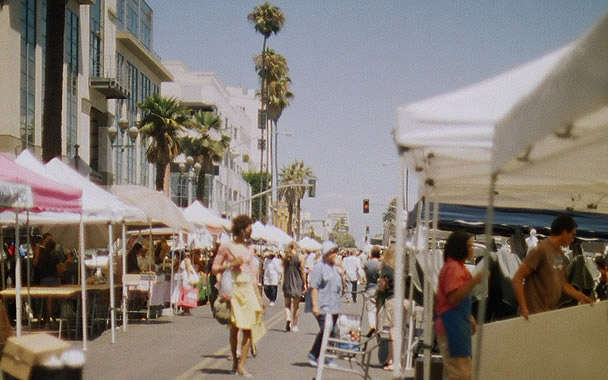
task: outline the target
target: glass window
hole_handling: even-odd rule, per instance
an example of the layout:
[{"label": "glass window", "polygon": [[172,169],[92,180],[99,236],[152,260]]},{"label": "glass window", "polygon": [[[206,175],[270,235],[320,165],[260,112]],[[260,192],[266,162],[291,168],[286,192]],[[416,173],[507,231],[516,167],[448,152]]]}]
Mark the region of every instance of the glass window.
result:
[{"label": "glass window", "polygon": [[23,150],[34,144],[34,136],[35,126],[34,122],[35,112],[35,62],[36,32],[36,1],[32,0],[21,0],[21,9],[20,22],[21,30],[20,95],[20,137]]},{"label": "glass window", "polygon": [[66,143],[66,153],[69,158],[74,158],[75,153],[74,146],[77,142],[77,81],[78,77],[79,37],[78,33],[79,29],[79,22],[78,15],[68,9],[66,10],[65,47],[65,56],[67,68],[67,75],[66,79],[67,87],[67,91],[66,98],[67,102],[66,117],[67,124]]},{"label": "glass window", "polygon": [[103,60],[103,20],[102,16],[103,0],[97,0],[94,4],[90,6],[91,15],[90,18],[90,42],[91,72],[91,76],[96,77],[104,77]]}]

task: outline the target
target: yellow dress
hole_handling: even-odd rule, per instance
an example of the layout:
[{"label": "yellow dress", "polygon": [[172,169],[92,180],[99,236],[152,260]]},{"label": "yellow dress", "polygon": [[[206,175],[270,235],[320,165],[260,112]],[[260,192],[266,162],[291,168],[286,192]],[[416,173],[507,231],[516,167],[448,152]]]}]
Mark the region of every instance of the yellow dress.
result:
[{"label": "yellow dress", "polygon": [[246,273],[233,271],[233,291],[231,299],[232,323],[238,328],[252,331],[252,339],[254,344],[262,338],[265,333],[265,329],[263,321],[263,311],[261,306],[258,301],[249,273]]}]

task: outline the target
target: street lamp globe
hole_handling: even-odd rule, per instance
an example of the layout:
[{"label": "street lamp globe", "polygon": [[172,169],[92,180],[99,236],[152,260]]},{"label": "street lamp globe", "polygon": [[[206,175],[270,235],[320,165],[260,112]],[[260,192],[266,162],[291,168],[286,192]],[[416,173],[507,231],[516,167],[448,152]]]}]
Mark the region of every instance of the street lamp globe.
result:
[{"label": "street lamp globe", "polygon": [[107,133],[110,140],[113,145],[118,133],[118,128],[117,130],[116,126],[112,126],[108,128]]},{"label": "street lamp globe", "polygon": [[180,162],[179,164],[179,168],[180,172],[184,172],[186,168],[186,164],[184,162]]},{"label": "street lamp globe", "polygon": [[190,166],[193,164],[194,160],[192,156],[187,156],[186,159],[186,163],[189,167]]},{"label": "street lamp globe", "polygon": [[123,132],[127,130],[129,123],[127,119],[123,118],[122,118],[118,121],[118,125],[121,131]]},{"label": "street lamp globe", "polygon": [[128,131],[128,133],[132,141],[135,141],[137,138],[139,132],[137,127],[135,126],[131,126]]},{"label": "street lamp globe", "polygon": [[197,161],[194,165],[194,168],[195,172],[199,172],[201,169],[201,164],[198,162]]}]

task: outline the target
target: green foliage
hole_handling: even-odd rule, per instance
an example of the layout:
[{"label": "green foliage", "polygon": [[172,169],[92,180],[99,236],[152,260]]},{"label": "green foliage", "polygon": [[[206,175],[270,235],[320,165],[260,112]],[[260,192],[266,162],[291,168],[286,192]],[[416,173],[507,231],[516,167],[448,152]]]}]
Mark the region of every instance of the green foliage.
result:
[{"label": "green foliage", "polygon": [[[252,218],[255,220],[260,220],[266,223],[266,216],[263,210],[266,210],[268,201],[268,196],[262,196],[252,200]],[[252,189],[252,195],[260,193],[260,172],[244,172],[242,175],[245,180],[249,183]],[[262,181],[262,186],[264,189],[268,189],[270,185],[272,178],[271,174],[267,172],[263,172],[261,177]],[[263,215],[259,215],[260,206],[260,202],[262,202],[262,210]]]},{"label": "green foliage", "polygon": [[385,212],[383,213],[382,220],[385,224],[389,224],[394,222],[395,218],[395,214],[397,202],[397,198],[396,197],[391,200],[391,201]]},{"label": "green foliage", "polygon": [[323,240],[321,236],[317,235],[315,231],[313,226],[310,226],[310,228],[305,234],[304,232],[304,236],[307,236],[317,241],[318,242],[322,242]]},{"label": "green foliage", "polygon": [[334,241],[340,248],[351,248],[355,247],[355,240],[353,236],[348,232],[349,228],[344,218],[340,218],[334,225],[329,235],[330,240]]},{"label": "green foliage", "polygon": [[266,1],[262,5],[254,7],[254,10],[248,14],[247,18],[254,26],[255,30],[263,35],[265,40],[273,34],[277,34],[281,29],[285,21],[284,15],[278,7],[272,5]]},{"label": "green foliage", "polygon": [[179,141],[179,134],[191,125],[187,107],[182,106],[181,101],[173,97],[164,97],[159,94],[153,94],[137,105],[142,111],[143,116],[139,124],[139,129],[142,139],[142,143],[151,138],[151,141],[146,153],[148,161],[157,166],[156,181],[156,189],[162,191],[164,182],[165,170],[166,166],[182,151]]}]

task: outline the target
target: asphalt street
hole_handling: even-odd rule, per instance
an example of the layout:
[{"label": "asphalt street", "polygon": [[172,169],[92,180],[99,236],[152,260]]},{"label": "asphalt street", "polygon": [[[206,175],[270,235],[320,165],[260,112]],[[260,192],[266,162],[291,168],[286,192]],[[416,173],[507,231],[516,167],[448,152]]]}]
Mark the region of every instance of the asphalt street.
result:
[{"label": "asphalt street", "polygon": [[[130,323],[124,333],[121,327],[116,330],[115,344],[111,344],[111,333],[108,329],[100,336],[88,342],[83,380],[111,379],[116,380],[207,380],[236,378],[230,371],[231,363],[227,328],[219,324],[212,318],[209,306],[205,305],[193,310],[192,316],[165,316],[145,322],[139,321]],[[306,356],[314,340],[318,327],[312,314],[301,313],[298,332],[286,332],[282,298],[279,293],[278,303],[267,309],[265,320],[267,332],[257,346],[257,355],[248,359],[246,367],[257,379],[313,379],[317,371],[307,363]],[[373,379],[391,379],[391,373],[382,370],[375,352],[370,372]],[[324,370],[323,379],[356,379],[357,375],[331,370]],[[349,314],[361,314],[362,300],[355,304],[343,303],[342,311]],[[342,366],[349,366],[346,361],[337,361]],[[74,346],[79,347],[79,343],[74,341]]]}]

